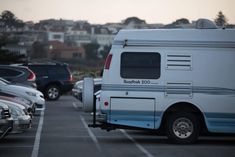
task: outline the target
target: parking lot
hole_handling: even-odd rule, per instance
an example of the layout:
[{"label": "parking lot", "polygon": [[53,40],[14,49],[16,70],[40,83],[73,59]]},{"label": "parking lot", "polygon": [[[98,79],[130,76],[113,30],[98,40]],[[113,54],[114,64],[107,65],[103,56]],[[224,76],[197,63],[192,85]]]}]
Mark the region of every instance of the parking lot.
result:
[{"label": "parking lot", "polygon": [[90,113],[85,113],[79,110],[80,102],[71,96],[63,96],[57,101],[46,101],[46,109],[34,117],[32,128],[23,134],[15,134],[7,137],[0,142],[0,157],[47,157],[51,156],[60,157],[88,156],[119,157],[129,157],[146,156],[150,157],[154,156],[161,157],[181,157],[185,156],[190,157],[235,157],[235,136],[219,136],[201,137],[194,145],[176,145],[169,143],[165,136],[156,136],[154,132],[146,131],[115,130],[110,132],[105,131],[100,129],[88,128],[86,124],[91,123],[92,118]]}]

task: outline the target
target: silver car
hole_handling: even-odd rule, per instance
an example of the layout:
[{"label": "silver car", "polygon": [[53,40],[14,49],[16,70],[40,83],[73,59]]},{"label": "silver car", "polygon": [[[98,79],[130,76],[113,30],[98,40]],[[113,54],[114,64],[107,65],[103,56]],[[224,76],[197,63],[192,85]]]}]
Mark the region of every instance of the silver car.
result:
[{"label": "silver car", "polygon": [[13,119],[11,117],[10,110],[9,112],[9,107],[3,103],[0,102],[0,139],[4,138],[12,129],[13,127]]},{"label": "silver car", "polygon": [[15,94],[11,92],[6,92],[0,91],[0,98],[4,97],[8,97],[4,99],[11,99],[9,100],[18,103],[18,101],[21,105],[22,103],[24,104],[29,107],[25,107],[28,108],[28,112],[32,114],[35,114],[36,106],[35,102],[32,101],[24,96]]},{"label": "silver car", "polygon": [[21,105],[10,101],[2,100],[0,98],[0,102],[4,103],[4,104],[8,105],[8,106],[10,110],[11,115],[13,119],[13,131],[12,129],[11,133],[20,133],[25,131],[29,129],[30,128],[31,128],[32,123],[32,119],[30,115],[28,113],[25,107]]},{"label": "silver car", "polygon": [[30,87],[26,87],[18,85],[16,85],[12,84],[1,78],[0,79],[0,90],[2,90],[4,92],[10,92],[19,96],[22,96],[27,98],[34,102],[38,106],[36,107],[41,107],[36,109],[39,109],[37,110],[44,109],[45,105],[45,101],[44,96],[41,92],[35,89]]},{"label": "silver car", "polygon": [[[74,86],[72,90],[72,92],[73,96],[82,102],[82,96],[83,84],[83,80],[79,81],[77,81]],[[101,90],[101,88],[102,78],[94,78],[94,93],[100,90]]]}]

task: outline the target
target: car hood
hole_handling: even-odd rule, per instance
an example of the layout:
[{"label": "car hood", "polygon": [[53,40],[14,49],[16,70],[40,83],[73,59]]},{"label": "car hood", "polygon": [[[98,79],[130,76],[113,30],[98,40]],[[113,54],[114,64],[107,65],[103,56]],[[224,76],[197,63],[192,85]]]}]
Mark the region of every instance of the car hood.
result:
[{"label": "car hood", "polygon": [[16,91],[18,91],[22,93],[23,91],[26,92],[32,92],[37,93],[37,90],[34,89],[30,87],[29,88],[27,87],[16,85],[9,85],[5,86],[5,89],[7,89],[13,92]]}]

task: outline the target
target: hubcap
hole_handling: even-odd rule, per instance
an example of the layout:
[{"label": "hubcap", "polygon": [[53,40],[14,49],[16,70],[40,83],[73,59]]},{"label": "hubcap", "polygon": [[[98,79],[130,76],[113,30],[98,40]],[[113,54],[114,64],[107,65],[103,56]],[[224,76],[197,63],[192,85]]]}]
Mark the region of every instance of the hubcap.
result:
[{"label": "hubcap", "polygon": [[175,120],[173,124],[173,131],[176,136],[183,139],[184,138],[188,138],[193,132],[193,125],[192,121],[187,118],[179,118]]},{"label": "hubcap", "polygon": [[54,99],[58,97],[59,93],[59,90],[57,88],[53,87],[54,88],[50,88],[48,91],[48,96],[50,99]]}]

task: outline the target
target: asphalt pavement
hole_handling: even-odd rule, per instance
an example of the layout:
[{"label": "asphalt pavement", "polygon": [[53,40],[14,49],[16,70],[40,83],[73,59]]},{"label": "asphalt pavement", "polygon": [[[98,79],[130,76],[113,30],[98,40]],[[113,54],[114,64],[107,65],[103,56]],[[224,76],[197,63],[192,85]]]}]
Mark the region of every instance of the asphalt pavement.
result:
[{"label": "asphalt pavement", "polygon": [[169,143],[169,142],[165,136],[157,136],[155,132],[147,131],[139,131],[117,129],[109,132],[96,128],[88,128],[86,124],[91,123],[92,117],[90,113],[85,113],[78,108],[82,104],[71,96],[63,96],[57,101],[50,101],[46,102],[46,109],[38,115],[34,117],[32,128],[23,134],[16,134],[8,136],[0,142],[0,157],[79,157],[97,157],[95,156],[104,157],[154,157],[152,156],[161,157],[235,157],[235,136],[217,136],[201,137],[195,144],[189,145],[177,145]]}]

